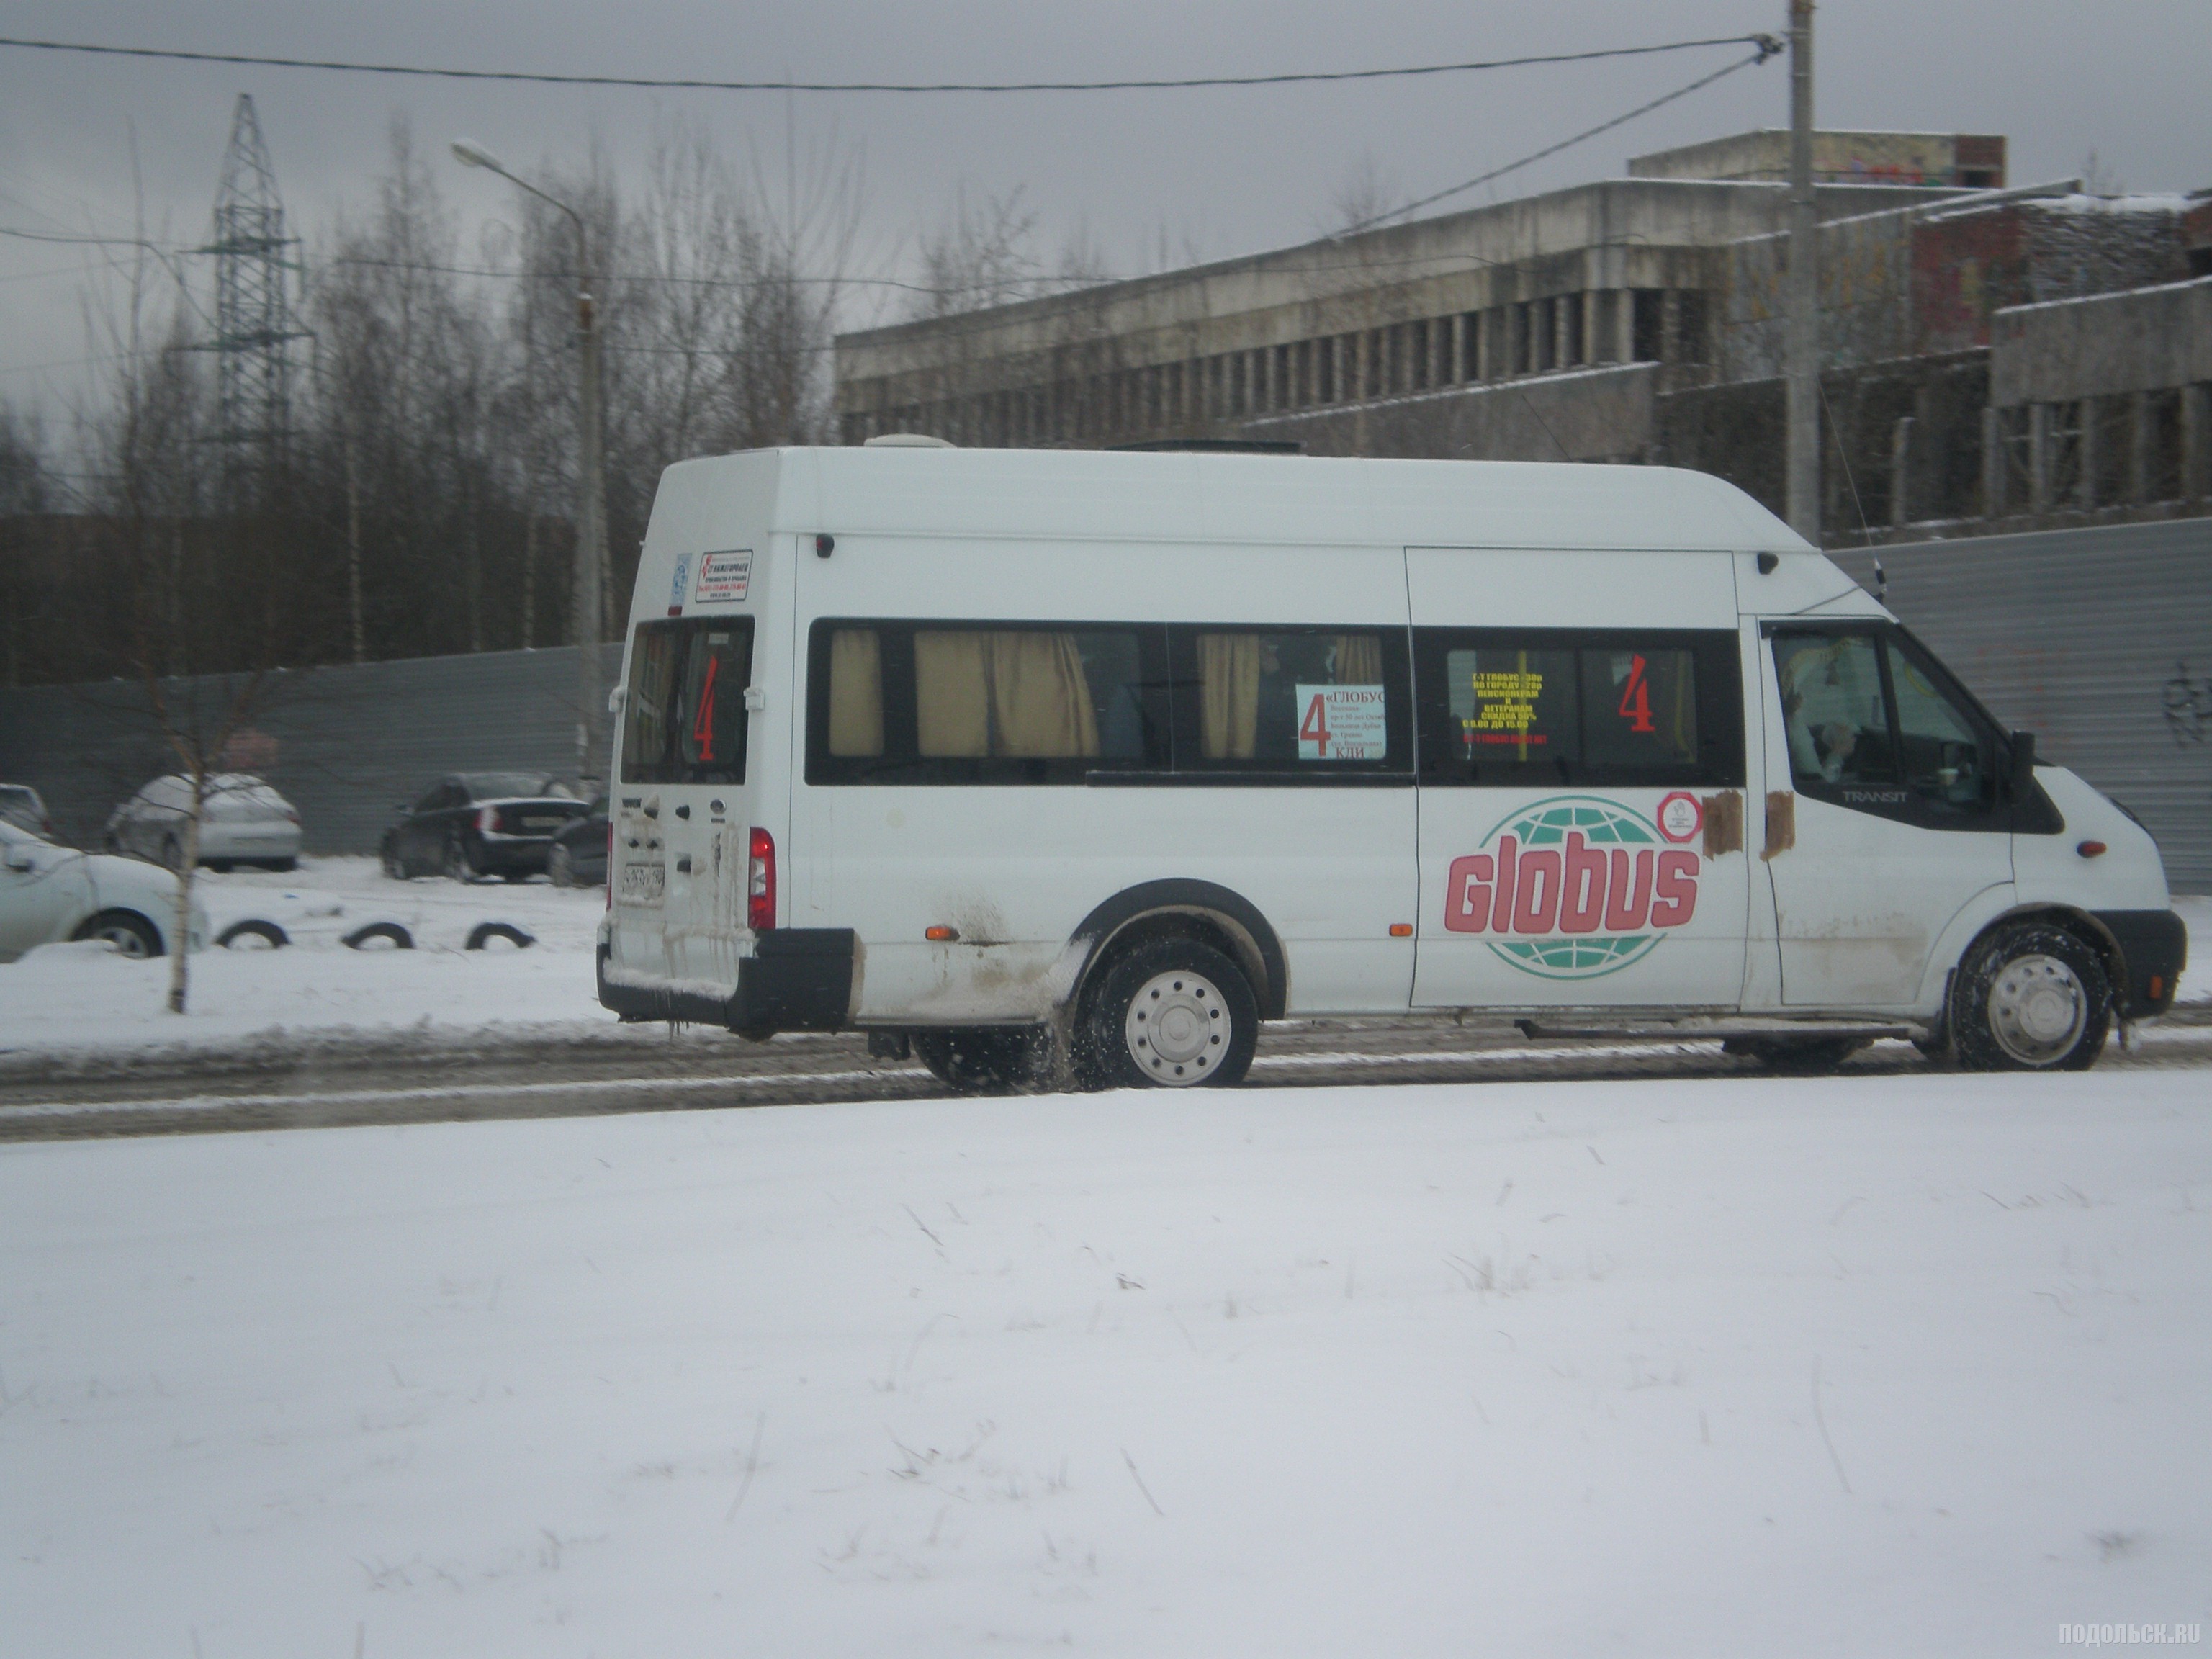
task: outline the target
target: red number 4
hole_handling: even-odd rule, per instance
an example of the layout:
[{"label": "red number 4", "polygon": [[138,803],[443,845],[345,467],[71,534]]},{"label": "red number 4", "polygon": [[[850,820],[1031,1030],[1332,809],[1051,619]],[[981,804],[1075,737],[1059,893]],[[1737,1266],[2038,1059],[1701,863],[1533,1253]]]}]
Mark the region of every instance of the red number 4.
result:
[{"label": "red number 4", "polygon": [[1317,692],[1312,697],[1299,732],[1300,740],[1316,743],[1319,756],[1326,757],[1330,734],[1326,723],[1323,694]]},{"label": "red number 4", "polygon": [[1651,733],[1655,732],[1649,701],[1648,687],[1645,677],[1646,659],[1639,654],[1632,656],[1630,672],[1619,707],[1619,714],[1632,722],[1630,729],[1637,733]]}]

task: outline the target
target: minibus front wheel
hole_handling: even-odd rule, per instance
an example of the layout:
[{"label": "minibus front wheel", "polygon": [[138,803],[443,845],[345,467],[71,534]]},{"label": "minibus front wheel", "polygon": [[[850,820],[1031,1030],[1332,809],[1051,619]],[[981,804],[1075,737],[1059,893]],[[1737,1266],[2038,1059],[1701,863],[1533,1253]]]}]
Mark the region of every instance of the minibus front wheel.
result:
[{"label": "minibus front wheel", "polygon": [[1228,1086],[1243,1079],[1255,1054],[1259,1022],[1256,1000],[1243,972],[1229,957],[1205,942],[1186,937],[1163,937],[1140,943],[1113,962],[1089,999],[1080,1029],[1083,1069],[1095,1087]]},{"label": "minibus front wheel", "polygon": [[2112,1016],[2111,980],[2100,953],[2077,934],[2048,921],[2030,920],[2008,924],[1988,933],[1968,952],[1954,982],[1950,1022],[1960,1064],[1968,1070],[2084,1070],[2094,1063],[2106,1042]]}]

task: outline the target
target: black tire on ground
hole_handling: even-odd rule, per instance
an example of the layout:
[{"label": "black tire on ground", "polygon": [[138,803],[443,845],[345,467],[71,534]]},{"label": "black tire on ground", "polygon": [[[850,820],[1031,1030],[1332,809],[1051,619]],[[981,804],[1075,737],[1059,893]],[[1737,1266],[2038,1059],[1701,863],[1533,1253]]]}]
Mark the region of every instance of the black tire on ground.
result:
[{"label": "black tire on ground", "polygon": [[137,913],[119,908],[100,912],[78,927],[72,937],[75,940],[106,939],[115,946],[119,954],[134,958],[160,957],[165,954],[165,946],[160,931],[150,920]]},{"label": "black tire on ground", "polygon": [[914,1054],[942,1083],[963,1094],[1003,1094],[1017,1092],[1042,1082],[1048,1073],[1050,1040],[1048,1030],[1039,1028],[976,1028],[915,1032],[912,1042]]},{"label": "black tire on ground", "polygon": [[2111,981],[2099,952],[2078,936],[2052,923],[2030,921],[1996,927],[1969,950],[1954,980],[1949,1023],[1961,1067],[1972,1071],[2087,1069],[2095,1062],[2108,1036],[2112,1017]]},{"label": "black tire on ground", "polygon": [[415,944],[407,929],[398,924],[391,922],[374,922],[364,926],[344,936],[342,942],[349,948],[358,951],[373,943],[385,942],[399,950],[412,950]]},{"label": "black tire on ground", "polygon": [[270,948],[283,948],[290,944],[289,935],[278,924],[258,919],[248,919],[234,923],[217,936],[216,944],[224,948],[234,948],[240,940],[258,940]]},{"label": "black tire on ground", "polygon": [[1229,957],[1200,939],[1166,936],[1140,942],[1109,963],[1086,994],[1077,1023],[1076,1073],[1085,1086],[1101,1088],[1200,1085],[1230,1086],[1243,1079],[1255,1054],[1259,1024],[1256,1000],[1243,971]]},{"label": "black tire on ground", "polygon": [[229,873],[233,867],[233,861],[226,859],[206,858],[202,860],[204,866],[210,871],[216,873]]},{"label": "black tire on ground", "polygon": [[527,948],[536,942],[533,935],[510,924],[496,921],[487,921],[477,925],[468,936],[465,948],[472,951],[484,949],[489,941],[495,939],[503,940],[517,948]]},{"label": "black tire on ground", "polygon": [[1852,1036],[1793,1037],[1729,1038],[1723,1045],[1725,1053],[1749,1055],[1778,1075],[1802,1077],[1828,1075],[1837,1071],[1870,1039]]},{"label": "black tire on ground", "polygon": [[551,884],[558,888],[571,888],[580,884],[575,878],[573,859],[568,848],[564,845],[556,843],[550,851],[548,861],[548,875]]}]

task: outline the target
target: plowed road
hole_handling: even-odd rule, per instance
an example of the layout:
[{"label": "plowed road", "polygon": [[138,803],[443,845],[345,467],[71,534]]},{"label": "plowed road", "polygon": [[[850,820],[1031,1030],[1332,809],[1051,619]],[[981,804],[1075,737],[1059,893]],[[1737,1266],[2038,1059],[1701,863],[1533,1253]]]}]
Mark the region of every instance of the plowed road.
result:
[{"label": "plowed road", "polygon": [[[917,1064],[871,1060],[860,1036],[791,1036],[757,1045],[709,1030],[623,1028],[585,1037],[489,1042],[380,1040],[192,1055],[102,1056],[68,1063],[30,1057],[0,1065],[0,1141],[554,1116],[943,1096],[947,1091]],[[1643,1077],[1732,1079],[1769,1076],[1755,1061],[1722,1054],[1717,1042],[1526,1040],[1513,1031],[1382,1019],[1272,1025],[1265,1030],[1249,1081],[1278,1087],[1386,1083],[1469,1083]],[[2212,1068],[2212,1008],[2191,1008],[2107,1047],[2100,1068]],[[1882,1042],[1858,1054],[1845,1069],[1859,1075],[1926,1071],[1929,1064],[1905,1042]]]}]

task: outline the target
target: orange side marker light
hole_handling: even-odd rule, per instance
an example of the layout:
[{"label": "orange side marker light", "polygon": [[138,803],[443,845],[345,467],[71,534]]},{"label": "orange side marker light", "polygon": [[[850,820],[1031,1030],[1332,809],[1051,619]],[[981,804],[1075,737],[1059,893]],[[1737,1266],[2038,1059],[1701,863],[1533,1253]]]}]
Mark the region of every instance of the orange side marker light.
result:
[{"label": "orange side marker light", "polygon": [[1413,934],[1414,929],[1412,924],[1401,922],[1390,925],[1389,931],[1392,938],[1409,938]]},{"label": "orange side marker light", "polygon": [[957,928],[943,925],[933,925],[925,928],[926,939],[934,942],[956,942],[960,936]]}]

